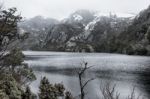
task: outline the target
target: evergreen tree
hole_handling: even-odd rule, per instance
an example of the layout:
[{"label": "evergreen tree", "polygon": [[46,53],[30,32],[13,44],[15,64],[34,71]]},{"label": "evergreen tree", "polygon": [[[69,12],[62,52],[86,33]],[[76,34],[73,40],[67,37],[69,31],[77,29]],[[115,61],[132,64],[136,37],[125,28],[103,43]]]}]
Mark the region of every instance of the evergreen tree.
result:
[{"label": "evergreen tree", "polygon": [[16,14],[17,9],[15,8],[11,8],[7,10],[0,8],[0,79],[0,99],[22,99],[23,97],[24,92],[22,88],[22,84],[27,84],[27,82],[29,82],[36,79],[36,78],[31,68],[29,68],[27,64],[24,64],[24,56],[20,49],[16,48],[12,50],[9,50],[8,48],[12,42],[18,39],[19,35],[17,31],[17,23],[21,20],[21,16]]},{"label": "evergreen tree", "polygon": [[49,82],[47,78],[45,77],[43,77],[42,81],[41,79],[39,90],[40,88],[39,98],[42,99],[57,99],[56,91],[55,87],[51,84]]},{"label": "evergreen tree", "polygon": [[40,88],[39,86],[40,91],[39,96],[40,99],[58,99],[58,97],[64,97],[64,93],[65,89],[63,85],[61,84],[56,84],[54,85],[49,83],[48,79],[45,77],[43,77],[40,83]]},{"label": "evergreen tree", "polygon": [[23,96],[22,95],[22,99],[37,99],[36,95],[34,95],[31,91],[29,85],[28,87],[27,85],[26,90]]},{"label": "evergreen tree", "polygon": [[18,38],[17,28],[17,24],[21,19],[22,17],[20,15],[16,15],[16,13],[17,9],[15,8],[11,8],[7,10],[5,10],[1,8],[0,11],[0,49],[1,51],[6,49],[9,44],[13,42],[12,41],[16,40],[16,38]]}]

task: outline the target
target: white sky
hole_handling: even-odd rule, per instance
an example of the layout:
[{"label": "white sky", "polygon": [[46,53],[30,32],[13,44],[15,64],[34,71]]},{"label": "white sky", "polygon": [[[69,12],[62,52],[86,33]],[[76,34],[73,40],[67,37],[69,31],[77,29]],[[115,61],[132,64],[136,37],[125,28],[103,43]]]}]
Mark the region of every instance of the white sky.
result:
[{"label": "white sky", "polygon": [[20,14],[24,17],[29,18],[39,15],[46,17],[56,18],[57,19],[61,19],[67,17],[73,12],[79,9],[86,9],[90,10],[99,11],[103,13],[107,13],[111,12],[116,13],[123,13],[123,15],[127,14],[128,13],[133,13],[137,14],[138,13],[142,10],[148,7],[149,4],[150,6],[150,0],[0,0],[0,1],[4,2],[4,6],[7,7],[17,7],[18,11],[22,13]]}]

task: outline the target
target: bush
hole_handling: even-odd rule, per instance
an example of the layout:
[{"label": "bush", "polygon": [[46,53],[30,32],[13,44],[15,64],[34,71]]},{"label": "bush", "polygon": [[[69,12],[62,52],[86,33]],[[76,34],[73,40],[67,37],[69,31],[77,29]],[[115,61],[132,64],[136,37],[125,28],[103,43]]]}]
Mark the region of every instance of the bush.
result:
[{"label": "bush", "polygon": [[9,71],[17,82],[21,84],[26,84],[31,81],[35,80],[36,78],[31,68],[29,68],[27,64],[23,63],[25,57],[21,50],[17,48],[15,49],[14,49],[4,57],[3,64],[2,63],[3,67],[3,71]]},{"label": "bush", "polygon": [[60,83],[54,85],[49,83],[48,79],[45,77],[43,77],[40,83],[40,88],[39,86],[40,91],[39,95],[39,99],[58,99],[58,97],[65,97],[65,99],[73,99],[71,93],[67,91],[64,96],[65,89],[64,85]]},{"label": "bush", "polygon": [[41,79],[39,90],[40,88],[39,98],[42,99],[57,99],[56,91],[58,91],[56,89],[53,85],[49,83],[48,79],[45,77],[43,77],[42,81]]},{"label": "bush", "polygon": [[0,99],[22,99],[23,89],[22,91],[21,86],[19,86],[19,85],[16,81],[11,74],[1,74],[0,87]]}]

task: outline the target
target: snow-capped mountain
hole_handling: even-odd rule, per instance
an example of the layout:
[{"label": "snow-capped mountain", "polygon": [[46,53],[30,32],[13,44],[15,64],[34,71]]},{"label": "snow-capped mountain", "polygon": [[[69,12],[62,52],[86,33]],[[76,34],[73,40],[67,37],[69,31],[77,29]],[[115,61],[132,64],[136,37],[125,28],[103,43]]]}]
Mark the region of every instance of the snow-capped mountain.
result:
[{"label": "snow-capped mountain", "polygon": [[[52,19],[45,19],[39,16],[23,22],[19,24],[20,28],[21,28],[30,33],[30,35],[28,39],[24,45],[29,46],[28,49],[37,50],[44,50],[73,51],[90,51],[88,52],[95,51],[102,51],[105,49],[109,50],[102,45],[107,42],[105,45],[109,45],[107,41],[113,40],[115,38],[123,31],[126,29],[131,22],[130,18],[126,18],[118,17],[115,15],[109,14],[109,16],[101,16],[96,12],[94,12],[86,10],[78,10],[73,13],[67,18],[61,21],[59,21]],[[34,44],[30,43],[30,45],[29,42],[34,42]],[[99,47],[103,47],[103,49],[101,48]]]},{"label": "snow-capped mountain", "polygon": [[91,52],[95,51],[96,52],[111,52],[120,53],[150,55],[150,31],[149,27],[150,27],[149,23],[150,17],[150,6],[148,9],[144,10],[137,15],[138,16],[123,17],[119,17],[115,14],[110,13],[107,15],[98,12],[94,12],[86,10],[80,10],[76,11],[66,18],[64,20],[58,21],[54,19],[46,19],[39,16],[36,17],[25,21],[20,23],[18,25],[21,31],[27,32],[29,34],[28,38],[23,44],[21,43],[22,48],[26,49],[37,50],[45,50],[64,51],[68,51],[83,52],[81,51]]},{"label": "snow-capped mountain", "polygon": [[72,51],[93,51],[95,50],[95,46],[100,45],[101,45],[100,41],[104,41],[104,37],[107,36],[105,40],[111,37],[112,37],[112,35],[118,36],[120,32],[122,32],[131,22],[130,18],[125,18],[117,17],[116,15],[102,16],[97,16],[95,12],[93,12],[85,10],[79,10],[72,14],[67,18],[59,23],[59,24],[54,26],[49,32],[46,39],[47,44],[45,46],[46,49],[53,50]]}]

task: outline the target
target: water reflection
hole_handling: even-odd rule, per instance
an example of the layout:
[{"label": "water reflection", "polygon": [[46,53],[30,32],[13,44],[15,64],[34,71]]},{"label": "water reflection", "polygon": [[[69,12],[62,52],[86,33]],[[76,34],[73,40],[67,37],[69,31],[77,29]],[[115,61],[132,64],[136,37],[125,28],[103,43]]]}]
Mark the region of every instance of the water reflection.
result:
[{"label": "water reflection", "polygon": [[150,66],[146,68],[145,69],[140,71],[140,73],[138,73],[138,82],[141,86],[140,85],[141,89],[141,90],[145,91],[146,94],[149,98],[150,96]]},{"label": "water reflection", "polygon": [[86,98],[87,99],[99,99],[101,95],[100,94],[100,86],[102,86],[102,83],[110,82],[112,84],[117,84],[117,89],[121,94],[121,99],[123,99],[131,93],[133,87],[135,86],[136,88],[136,94],[141,94],[141,93],[146,96],[150,94],[150,69],[149,71],[150,57],[132,56],[115,54],[111,54],[85,53],[68,53],[48,52],[24,52],[27,56],[25,63],[26,61],[33,68],[38,79],[31,84],[32,90],[36,93],[38,93],[38,87],[42,76],[46,76],[50,81],[52,83],[58,83],[63,82],[63,83],[73,94],[75,96],[79,95],[79,84],[76,71],[74,70],[77,70],[81,68],[79,64],[83,61],[87,61],[89,65],[94,65],[94,66],[91,70],[86,73],[85,79],[91,78],[92,77],[97,78],[87,86],[86,90],[88,94]]}]

